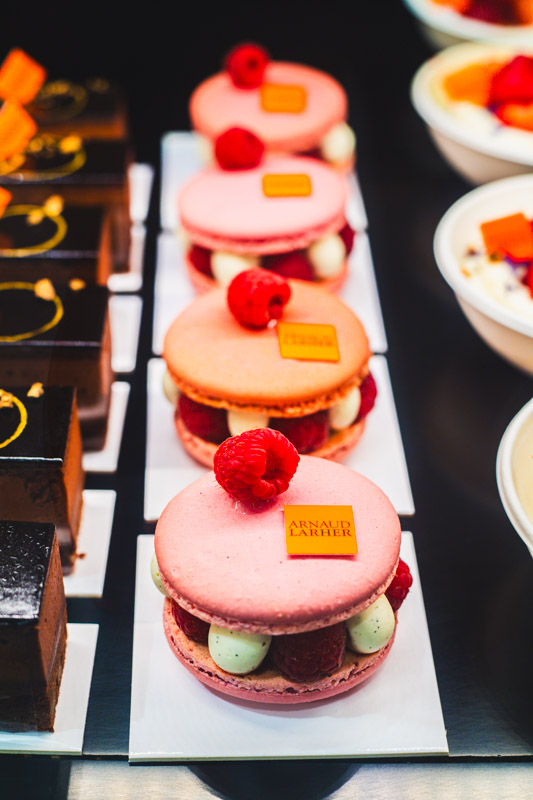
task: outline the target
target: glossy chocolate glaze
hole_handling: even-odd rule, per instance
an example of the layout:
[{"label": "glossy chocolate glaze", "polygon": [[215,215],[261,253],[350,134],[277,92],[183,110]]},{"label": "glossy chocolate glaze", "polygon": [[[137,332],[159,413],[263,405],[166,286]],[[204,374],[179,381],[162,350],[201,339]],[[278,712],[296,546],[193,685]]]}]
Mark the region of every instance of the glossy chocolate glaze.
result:
[{"label": "glossy chocolate glaze", "polygon": [[54,525],[48,523],[0,522],[0,626],[32,623],[39,619],[43,595],[47,580],[54,539]]},{"label": "glossy chocolate glaze", "polygon": [[45,130],[58,124],[71,121],[74,129],[88,121],[109,122],[120,112],[123,106],[123,98],[117,86],[102,78],[89,78],[81,83],[75,83],[63,79],[47,82],[27,109],[40,128]]}]

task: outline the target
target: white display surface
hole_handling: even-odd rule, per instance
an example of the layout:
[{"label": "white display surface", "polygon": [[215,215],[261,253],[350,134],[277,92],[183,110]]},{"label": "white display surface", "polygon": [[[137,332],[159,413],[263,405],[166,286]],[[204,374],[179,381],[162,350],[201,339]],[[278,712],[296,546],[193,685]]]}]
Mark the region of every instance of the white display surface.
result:
[{"label": "white display surface", "polygon": [[[185,266],[183,246],[175,234],[163,231],[158,238],[154,300],[153,343],[152,348],[156,356],[162,353],[164,337],[171,323],[192,301],[196,295]],[[338,294],[345,303],[359,316],[366,330],[372,351],[376,353],[387,352],[387,343],[375,278],[368,236],[364,231],[356,235],[354,249],[349,258],[349,268],[347,278]]]},{"label": "white display surface", "polygon": [[86,472],[102,472],[107,473],[116,471],[119,455],[130,389],[130,383],[116,381],[111,386],[111,397],[106,440],[103,450],[83,453],[83,466]]},{"label": "white display surface", "polygon": [[22,754],[81,755],[82,751],[86,717],[94,660],[99,626],[95,624],[85,624],[67,623],[68,634],[65,663],[59,698],[57,706],[54,732],[39,732],[35,731],[13,733],[0,730],[0,753]]},{"label": "white display surface", "polygon": [[175,657],[165,638],[162,620],[163,597],[151,582],[150,563],[153,552],[153,536],[138,536],[129,757],[134,762],[218,759],[322,758],[398,756],[448,754],[448,749],[412,535],[402,533],[401,553],[413,574],[413,585],[398,614],[398,629],[390,654],[373,676],[347,693],[326,700],[292,706],[279,706],[242,701],[211,690],[191,675]]},{"label": "white display surface", "polygon": [[[175,231],[179,226],[179,221],[177,205],[177,195],[183,184],[197,172],[206,166],[202,156],[200,139],[196,133],[181,131],[167,133],[162,139],[161,145],[162,173],[160,207],[161,225],[164,230]],[[360,187],[356,176],[352,173],[348,178],[349,186],[349,195],[346,210],[346,218],[350,225],[357,231],[362,231],[366,229],[368,223]]]},{"label": "white display surface", "polygon": [[142,309],[142,300],[139,296],[114,295],[109,298],[109,311],[112,347],[112,369],[114,373],[132,373],[135,369],[137,356]]},{"label": "white display surface", "polygon": [[70,575],[64,576],[65,593],[67,597],[101,597],[103,592],[108,554],[111,535],[116,497],[116,492],[112,490],[92,490],[83,491],[83,507],[80,528],[77,545],[77,557],[74,569]]},{"label": "white display surface", "polygon": [[[372,356],[369,366],[377,382],[378,394],[375,407],[369,415],[364,433],[356,447],[348,454],[343,463],[366,476],[383,489],[400,515],[414,514],[414,505],[386,360],[384,356]],[[199,464],[188,455],[178,439],[174,424],[173,410],[162,389],[162,379],[166,368],[163,359],[152,359],[148,364],[147,442],[145,484],[144,515],[147,521],[157,520],[163,509],[175,494],[206,472],[206,468]]]}]

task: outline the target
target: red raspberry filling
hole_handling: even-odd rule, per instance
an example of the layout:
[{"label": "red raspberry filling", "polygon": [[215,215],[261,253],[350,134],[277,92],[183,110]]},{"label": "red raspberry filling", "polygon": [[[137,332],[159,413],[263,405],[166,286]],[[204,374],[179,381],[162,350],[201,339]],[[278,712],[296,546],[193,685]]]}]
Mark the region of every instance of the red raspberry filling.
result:
[{"label": "red raspberry filling", "polygon": [[187,636],[198,643],[207,644],[210,624],[198,618],[183,608],[173,600],[171,600],[172,613],[175,621],[181,631]]},{"label": "red raspberry filling", "polygon": [[374,406],[377,395],[377,388],[375,380],[370,372],[363,380],[360,386],[361,399],[361,403],[356,421],[359,422],[364,419]]},{"label": "red raspberry filling", "polygon": [[213,277],[211,266],[211,259],[212,251],[197,245],[192,245],[189,250],[188,257],[190,261],[197,270],[203,274]]},{"label": "red raspberry filling", "polygon": [[225,67],[229,74],[234,85],[240,88],[247,89],[252,89],[257,88],[261,85],[269,58],[268,53],[264,49],[257,45],[249,43],[244,43],[232,49],[226,58]]},{"label": "red raspberry filling", "polygon": [[238,322],[245,327],[258,330],[266,328],[270,321],[280,319],[283,312],[283,308],[290,298],[291,290],[287,282],[282,278],[262,269],[255,268],[241,272],[233,280],[228,289],[227,298],[229,309]]},{"label": "red raspberry filling", "polygon": [[227,425],[227,414],[225,410],[211,407],[193,400],[181,392],[175,412],[176,417],[180,417],[182,421],[190,432],[194,435],[211,442],[218,444],[231,435]]},{"label": "red raspberry filling", "polygon": [[260,139],[251,132],[243,128],[233,127],[216,138],[214,149],[215,157],[220,167],[225,170],[236,170],[251,169],[256,167],[261,163],[265,148]]},{"label": "red raspberry filling", "polygon": [[214,472],[217,481],[229,495],[243,502],[254,505],[261,501],[268,500],[286,491],[299,462],[299,457],[293,445],[277,431],[267,428],[247,431],[240,435],[226,440],[218,449],[214,458]]},{"label": "red raspberry filling", "polygon": [[347,222],[346,222],[343,228],[339,231],[339,235],[343,241],[346,249],[346,254],[347,256],[352,252],[356,233]]},{"label": "red raspberry filling", "polygon": [[332,673],[341,666],[346,648],[346,632],[345,623],[341,622],[328,627],[304,633],[272,637],[270,653],[276,667],[290,680],[297,682],[315,681]]},{"label": "red raspberry filling", "polygon": [[303,454],[315,451],[325,444],[329,436],[329,419],[327,411],[320,411],[312,414],[297,418],[272,418],[270,423],[272,427],[281,432],[292,443],[299,453]]},{"label": "red raspberry filling", "polygon": [[310,263],[304,251],[294,251],[289,253],[267,256],[264,259],[264,267],[269,270],[283,277],[308,281],[314,281],[314,274]]},{"label": "red raspberry filling", "polygon": [[399,609],[408,593],[413,581],[408,565],[400,558],[395,575],[385,594],[395,612]]}]

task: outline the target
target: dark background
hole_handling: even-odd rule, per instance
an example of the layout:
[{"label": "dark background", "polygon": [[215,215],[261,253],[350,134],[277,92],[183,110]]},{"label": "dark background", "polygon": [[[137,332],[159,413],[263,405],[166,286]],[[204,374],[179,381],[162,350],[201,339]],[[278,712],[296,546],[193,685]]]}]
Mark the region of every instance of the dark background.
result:
[{"label": "dark background", "polygon": [[[486,347],[468,325],[434,263],[431,244],[436,223],[449,205],[469,189],[438,156],[407,98],[410,78],[430,52],[401,1],[227,3],[223,6],[152,2],[138,5],[110,3],[2,4],[1,56],[16,43],[47,67],[51,77],[81,78],[96,73],[121,82],[129,98],[133,138],[139,159],[158,165],[160,136],[168,130],[188,128],[187,101],[192,90],[204,77],[218,70],[225,52],[241,40],[263,43],[275,59],[305,62],[333,74],[346,88],[350,103],[350,121],[358,133],[358,171],[369,218],[369,230],[389,344],[388,359],[417,511],[414,518],[402,521],[414,533],[452,764],[471,759],[531,760],[533,752],[533,694],[531,676],[533,657],[533,562],[505,516],[494,481],[497,445],[508,422],[533,393],[531,379],[511,368]],[[146,530],[142,521],[146,361],[150,354],[152,289],[157,223],[157,192],[150,216],[142,338],[118,476],[91,478],[87,485],[118,488],[118,503],[103,601],[69,601],[69,619],[101,623],[84,749],[87,757],[127,757],[135,548],[135,537]],[[355,773],[348,761],[306,763],[204,765],[194,770],[201,779],[228,797],[324,797]],[[31,796],[34,779],[42,782],[39,797],[64,797],[68,781],[57,761],[3,757],[3,782],[16,796]],[[131,782],[133,798],[135,769],[127,771],[122,790]]]}]

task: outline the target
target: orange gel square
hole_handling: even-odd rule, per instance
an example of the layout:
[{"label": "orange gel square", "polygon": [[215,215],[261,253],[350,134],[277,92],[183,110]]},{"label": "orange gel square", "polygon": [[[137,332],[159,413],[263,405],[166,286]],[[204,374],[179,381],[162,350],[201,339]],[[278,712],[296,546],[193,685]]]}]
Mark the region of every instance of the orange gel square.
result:
[{"label": "orange gel square", "polygon": [[17,102],[5,102],[0,111],[0,160],[5,160],[24,150],[29,141],[35,134],[37,130],[37,126],[31,116]]},{"label": "orange gel square", "polygon": [[507,255],[516,260],[533,260],[533,229],[531,224],[522,212],[480,224],[481,231],[488,254],[502,258]]},{"label": "orange gel square", "polygon": [[287,554],[292,555],[318,556],[353,555],[357,554],[357,544],[352,505],[285,505],[284,510],[284,517]]},{"label": "orange gel square", "polygon": [[276,198],[283,197],[299,197],[310,196],[312,192],[312,185],[309,176],[305,174],[290,174],[265,174],[262,180],[263,192],[266,197]]},{"label": "orange gel square", "polygon": [[335,326],[326,324],[278,322],[277,331],[281,357],[302,360],[339,362],[340,356]]},{"label": "orange gel square", "polygon": [[46,78],[46,70],[21,49],[12,49],[7,56],[0,68],[0,97],[6,100],[14,100],[24,104],[29,103],[39,91]]},{"label": "orange gel square", "polygon": [[261,106],[264,111],[276,113],[299,113],[303,112],[306,106],[306,92],[303,86],[283,84],[263,83],[260,89]]},{"label": "orange gel square", "polygon": [[0,218],[9,204],[12,198],[12,196],[10,192],[2,187],[0,187]]}]

